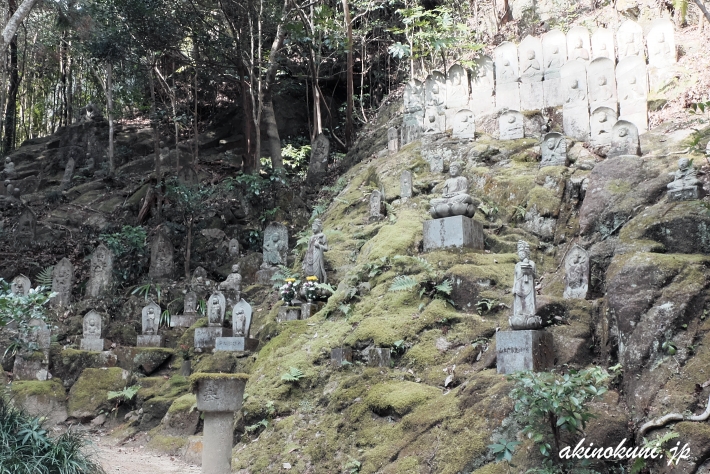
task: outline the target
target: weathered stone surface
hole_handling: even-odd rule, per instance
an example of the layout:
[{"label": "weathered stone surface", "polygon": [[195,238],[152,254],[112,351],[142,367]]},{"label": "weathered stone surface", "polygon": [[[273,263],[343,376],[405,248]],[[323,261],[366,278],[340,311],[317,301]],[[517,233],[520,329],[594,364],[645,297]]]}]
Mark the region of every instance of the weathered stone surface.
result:
[{"label": "weathered stone surface", "polygon": [[435,155],[428,158],[430,171],[432,173],[444,173],[445,164],[444,157],[441,155]]},{"label": "weathered stone surface", "polygon": [[446,130],[446,119],[445,108],[442,106],[427,106],[425,110],[424,124],[421,131],[425,134],[431,134],[444,133]]},{"label": "weathered stone surface", "polygon": [[430,215],[435,219],[461,215],[472,218],[479,203],[468,194],[469,190],[469,183],[467,178],[459,175],[461,168],[460,163],[455,162],[450,165],[450,178],[447,179],[442,190],[442,197],[430,199]]},{"label": "weathered stone surface", "polygon": [[199,184],[198,174],[192,166],[188,165],[189,166],[183,166],[179,171],[177,176],[179,183],[189,186],[194,186]]},{"label": "weathered stone surface", "polygon": [[497,110],[507,110],[516,111],[521,109],[520,83],[516,82],[508,82],[510,83],[496,84],[496,106]]},{"label": "weathered stone surface", "polygon": [[92,254],[90,266],[90,275],[86,291],[88,296],[93,297],[97,297],[106,292],[110,289],[113,281],[113,256],[110,250],[105,245],[100,244]]},{"label": "weathered stone surface", "polygon": [[369,203],[369,221],[378,221],[383,218],[384,202],[384,198],[382,194],[379,190],[373,190],[370,196]]},{"label": "weathered stone surface", "polygon": [[607,154],[607,158],[611,158],[624,155],[632,155],[641,156],[638,130],[635,125],[628,121],[622,120],[618,120],[612,129],[611,138],[611,146]]},{"label": "weathered stone surface", "polygon": [[251,305],[242,298],[234,307],[232,313],[232,326],[233,336],[238,337],[244,337],[248,338],[250,335],[250,331],[252,319],[252,310]]},{"label": "weathered stone surface", "polygon": [[331,365],[336,368],[338,368],[342,366],[344,362],[353,363],[353,355],[351,347],[342,347],[340,348],[335,348],[331,350]]},{"label": "weathered stone surface", "polygon": [[475,118],[473,112],[467,109],[457,111],[453,119],[453,123],[452,134],[453,138],[459,138],[470,139],[475,138]]},{"label": "weathered stone surface", "polygon": [[69,304],[71,300],[71,295],[74,278],[74,268],[70,260],[65,257],[58,263],[55,266],[52,273],[52,292],[56,292],[58,294],[50,300],[54,306],[65,306]]},{"label": "weathered stone surface", "polygon": [[162,347],[163,343],[162,336],[158,335],[137,335],[137,342],[136,347]]},{"label": "weathered stone surface", "polygon": [[298,306],[282,306],[279,310],[277,320],[277,322],[292,321],[301,319],[301,308]]},{"label": "weathered stone surface", "polygon": [[520,110],[520,101],[518,55],[517,48],[513,43],[507,42],[503,42],[496,48],[494,53],[495,63],[496,87],[496,107],[500,110],[507,109],[516,110]]},{"label": "weathered stone surface", "polygon": [[512,140],[522,138],[525,136],[524,127],[524,119],[522,114],[514,109],[501,114],[499,118],[499,136],[500,140]]},{"label": "weathered stone surface", "polygon": [[522,330],[518,331],[500,331],[496,332],[497,374],[511,374],[523,370],[543,371],[553,367],[555,357],[553,337],[549,332],[537,330]]},{"label": "weathered stone surface", "polygon": [[520,261],[516,264],[514,272],[513,301],[513,312],[509,319],[509,324],[513,330],[520,330],[537,329],[542,326],[542,319],[537,315],[535,282],[536,276],[536,264],[530,260],[530,250],[528,242],[520,240],[517,245],[518,257]]},{"label": "weathered stone surface", "polygon": [[29,278],[23,275],[17,275],[12,281],[10,287],[12,294],[25,296],[28,295],[31,288],[31,282]]},{"label": "weathered stone surface", "polygon": [[474,61],[474,66],[471,79],[471,95],[475,100],[469,100],[469,107],[476,117],[488,115],[495,112],[495,99],[494,95],[495,85],[493,60],[487,56],[482,56]]},{"label": "weathered stone surface", "polygon": [[411,171],[406,170],[401,173],[400,179],[400,197],[404,199],[405,198],[411,198],[413,194],[413,179]]},{"label": "weathered stone surface", "polygon": [[142,308],[142,335],[157,335],[158,327],[160,322],[161,310],[160,306],[153,302],[152,302]]},{"label": "weathered stone surface", "polygon": [[467,217],[460,215],[458,216],[424,221],[424,250],[427,251],[441,248],[458,247],[464,247],[483,250],[484,246],[484,234],[482,224]]},{"label": "weathered stone surface", "polygon": [[409,81],[405,87],[403,99],[404,103],[404,110],[405,116],[409,114],[414,115],[423,116],[424,112],[424,88],[422,83],[415,79],[410,81]]},{"label": "weathered stone surface", "polygon": [[217,337],[228,337],[232,335],[222,327],[205,327],[201,328],[196,328],[194,335],[194,347],[196,351],[201,352],[205,350],[212,349],[215,347],[215,342]]},{"label": "weathered stone surface", "polygon": [[645,132],[648,128],[648,90],[647,71],[645,62],[640,56],[631,56],[619,61],[616,71],[617,77],[617,84],[620,112],[619,119],[626,120],[635,124],[639,132]]},{"label": "weathered stone surface", "polygon": [[206,311],[208,319],[208,326],[213,327],[221,327],[225,317],[226,307],[226,300],[224,296],[221,292],[214,292],[207,301],[207,306]]},{"label": "weathered stone surface", "polygon": [[106,395],[108,391],[120,391],[131,383],[131,372],[118,368],[86,368],[69,391],[67,409],[69,417],[84,420],[93,418],[101,409],[110,410],[113,402],[108,401]]},{"label": "weathered stone surface", "polygon": [[468,107],[469,99],[469,78],[467,70],[459,64],[454,64],[449,69],[446,79],[446,108],[455,112]]},{"label": "weathered stone surface", "polygon": [[422,130],[423,118],[423,112],[421,118],[411,115],[407,115],[404,117],[401,132],[401,140],[402,146],[417,140],[420,138]]},{"label": "weathered stone surface", "polygon": [[172,315],[170,322],[170,327],[181,327],[188,328],[195,324],[199,318],[196,314],[194,315]]},{"label": "weathered stone surface", "polygon": [[239,241],[235,238],[234,238],[229,241],[228,247],[229,255],[234,258],[238,257],[240,254],[240,250]]},{"label": "weathered stone surface", "polygon": [[243,391],[246,383],[246,379],[236,378],[216,378],[202,378],[198,380],[197,395],[197,409],[204,412],[233,412],[241,408],[243,396]]},{"label": "weathered stone surface", "polygon": [[261,268],[275,267],[287,264],[288,238],[288,230],[285,225],[271,221],[267,226],[264,232],[263,251],[263,262]]},{"label": "weathered stone surface", "polygon": [[589,257],[586,251],[577,245],[574,245],[571,250],[567,253],[564,264],[565,268],[565,289],[562,297],[569,299],[585,299],[588,291],[589,283]]},{"label": "weathered stone surface", "polygon": [[422,129],[424,134],[444,133],[446,129],[446,77],[439,71],[435,71],[426,78],[425,85],[425,108],[424,121]]},{"label": "weathered stone surface", "polygon": [[561,86],[560,71],[567,60],[567,54],[566,37],[560,30],[555,29],[542,36],[542,43],[544,63],[544,83],[543,81],[545,107],[555,107],[563,105],[564,101],[564,95]]},{"label": "weathered stone surface", "polygon": [[302,269],[305,276],[314,276],[318,278],[318,282],[323,283],[327,283],[327,275],[325,271],[325,263],[324,252],[328,251],[328,247],[327,238],[323,232],[323,225],[320,219],[316,218],[313,222],[312,227],[312,236],[310,237],[302,265]]},{"label": "weathered stone surface", "polygon": [[388,348],[379,348],[371,348],[368,355],[368,366],[373,367],[382,367],[389,368],[391,364],[391,350]]},{"label": "weathered stone surface", "polygon": [[607,58],[616,61],[614,31],[612,30],[604,28],[598,28],[592,35],[591,39],[592,55],[592,59],[601,58]]},{"label": "weathered stone surface", "polygon": [[616,110],[617,106],[617,94],[615,70],[615,63],[612,59],[604,58],[597,58],[590,63],[587,68],[590,106],[592,111],[600,107],[605,107]]},{"label": "weathered stone surface", "polygon": [[593,110],[590,121],[591,136],[590,141],[593,146],[600,147],[607,147],[611,145],[612,141],[612,134],[613,128],[618,120],[618,117],[615,108],[601,107]]},{"label": "weathered stone surface", "polygon": [[544,69],[543,58],[543,49],[540,39],[528,35],[521,42],[518,48],[519,52],[520,79],[521,83],[520,88],[520,110],[539,110],[544,107],[543,86],[542,82]]},{"label": "weathered stone surface", "polygon": [[16,235],[21,239],[27,239],[27,241],[32,242],[35,240],[36,236],[37,218],[33,211],[27,206],[22,212],[18,220]]},{"label": "weathered stone surface", "polygon": [[67,411],[66,394],[61,380],[55,379],[44,381],[14,381],[10,386],[12,403],[23,408],[30,416],[42,417],[46,417],[45,426],[49,427],[54,426],[65,421],[68,417]]},{"label": "weathered stone surface", "polygon": [[323,133],[319,133],[316,137],[312,144],[311,157],[309,164],[306,181],[310,185],[314,185],[320,183],[327,171],[328,159],[330,151],[330,141]]},{"label": "weathered stone surface", "polygon": [[161,230],[153,239],[151,246],[151,258],[149,274],[152,278],[167,278],[171,277],[174,271],[174,264],[173,257],[174,249],[172,244],[166,234]]},{"label": "weathered stone surface", "polygon": [[622,23],[617,31],[617,52],[619,61],[627,57],[639,57],[645,64],[645,50],[643,38],[643,30],[640,25],[632,20],[627,20]]},{"label": "weathered stone surface", "polygon": [[659,90],[666,83],[674,77],[673,67],[677,61],[677,55],[674,31],[674,25],[672,21],[665,19],[658,19],[651,22],[651,27],[646,38],[648,54],[649,70],[648,69],[649,85],[652,90]]},{"label": "weathered stone surface", "polygon": [[258,348],[259,340],[249,338],[232,336],[234,337],[217,337],[215,340],[215,352],[223,351],[227,352],[250,351],[254,351]]},{"label": "weathered stone surface", "polygon": [[161,429],[166,435],[183,437],[195,435],[200,419],[200,412],[191,408],[196,404],[196,397],[192,394],[186,394],[173,401],[164,417],[161,421]]},{"label": "weathered stone surface", "polygon": [[324,303],[320,302],[314,303],[303,303],[301,306],[301,319],[307,319],[309,318],[319,311],[324,307]]},{"label": "weathered stone surface", "polygon": [[80,350],[93,351],[103,351],[104,342],[101,337],[102,329],[102,320],[100,314],[93,310],[85,315],[83,319],[83,337],[80,342]]},{"label": "weathered stone surface", "polygon": [[587,62],[591,59],[591,48],[589,32],[586,27],[576,26],[570,29],[567,34],[567,51],[568,61],[581,60]]},{"label": "weathered stone surface", "polygon": [[398,130],[394,127],[390,127],[388,130],[388,150],[390,154],[396,153],[399,149],[399,135]]},{"label": "weathered stone surface", "polygon": [[669,201],[681,201],[701,199],[705,194],[702,181],[698,179],[697,172],[687,158],[683,157],[678,160],[678,169],[674,174],[674,180],[667,185],[668,191],[668,197]]},{"label": "weathered stone surface", "polygon": [[565,136],[556,132],[552,132],[546,134],[543,138],[541,146],[542,157],[540,165],[541,167],[552,166],[563,166],[567,165],[567,148]]},{"label": "weathered stone surface", "polygon": [[218,290],[222,292],[225,296],[227,301],[227,305],[231,307],[232,306],[241,299],[241,291],[242,277],[240,273],[240,264],[232,265],[232,270],[225,280],[218,285]]},{"label": "weathered stone surface", "polygon": [[587,78],[585,61],[580,60],[575,60],[567,62],[561,70],[561,77],[564,94],[563,116],[564,134],[581,141],[588,141],[590,131],[589,118],[589,108],[587,90]]}]

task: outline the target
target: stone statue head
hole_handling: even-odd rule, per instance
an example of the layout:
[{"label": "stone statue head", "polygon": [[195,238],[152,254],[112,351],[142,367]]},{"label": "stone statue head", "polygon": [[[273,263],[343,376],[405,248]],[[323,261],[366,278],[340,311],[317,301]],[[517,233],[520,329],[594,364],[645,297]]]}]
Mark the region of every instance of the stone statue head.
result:
[{"label": "stone statue head", "polygon": [[570,88],[573,89],[579,89],[579,81],[576,79],[574,79],[571,83]]},{"label": "stone statue head", "polygon": [[558,45],[556,45],[553,47],[552,54],[559,54],[560,50]]},{"label": "stone statue head", "polygon": [[598,114],[598,122],[601,123],[605,123],[608,119],[607,114],[604,112],[602,112]]},{"label": "stone statue head", "polygon": [[583,47],[583,41],[581,37],[577,37],[575,40],[575,48],[579,49]]},{"label": "stone statue head", "polygon": [[637,80],[635,76],[631,76],[629,79],[629,84],[631,85],[635,85],[637,82]]},{"label": "stone statue head", "polygon": [[449,172],[451,177],[455,177],[459,176],[461,168],[461,164],[458,162],[452,162],[449,168]]},{"label": "stone statue head", "polygon": [[516,119],[515,115],[510,114],[508,118],[508,123],[513,124],[516,120]]},{"label": "stone statue head", "polygon": [[628,134],[628,130],[626,127],[622,127],[619,129],[618,136],[622,138],[627,136]]},{"label": "stone statue head", "polygon": [[277,243],[279,239],[279,235],[277,233],[273,233],[271,237],[272,242]]},{"label": "stone statue head", "polygon": [[547,141],[547,146],[549,150],[554,150],[556,146],[555,141],[556,140],[552,137],[549,137]]},{"label": "stone statue head", "polygon": [[535,51],[531,49],[532,50],[528,50],[526,54],[527,54],[527,56],[528,60],[533,61],[531,60],[535,59]]},{"label": "stone statue head", "polygon": [[665,34],[662,32],[660,32],[657,37],[657,42],[660,43],[664,43],[665,41]]},{"label": "stone statue head", "polygon": [[602,75],[597,78],[597,83],[599,86],[603,86],[607,84],[607,77]]},{"label": "stone statue head", "polygon": [[6,157],[5,162],[7,164],[13,163],[12,162],[12,161],[10,157]]},{"label": "stone statue head", "polygon": [[602,51],[606,51],[607,50],[607,46],[606,43],[602,43],[600,48]]},{"label": "stone statue head", "polygon": [[679,170],[684,171],[688,169],[689,167],[689,162],[688,158],[683,157],[678,160],[678,166]]},{"label": "stone statue head", "polygon": [[320,233],[321,232],[323,227],[322,222],[319,218],[315,219],[312,225],[312,229],[314,234]]},{"label": "stone statue head", "polygon": [[504,59],[503,62],[503,66],[507,67],[510,66],[510,61],[508,59]]},{"label": "stone statue head", "polygon": [[232,265],[232,273],[239,273],[240,269],[240,264],[236,264]]},{"label": "stone statue head", "polygon": [[517,245],[517,250],[518,256],[521,261],[525,260],[529,258],[530,254],[529,244],[526,241],[520,240]]}]

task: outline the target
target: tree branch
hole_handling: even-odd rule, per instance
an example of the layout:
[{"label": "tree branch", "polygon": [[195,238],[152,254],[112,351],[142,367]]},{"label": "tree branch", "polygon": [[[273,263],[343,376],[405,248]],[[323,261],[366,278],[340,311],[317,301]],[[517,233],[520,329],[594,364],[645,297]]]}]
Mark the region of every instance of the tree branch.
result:
[{"label": "tree branch", "polygon": [[660,428],[672,421],[681,421],[685,420],[692,421],[706,421],[710,416],[710,399],[709,397],[707,407],[703,413],[699,415],[693,415],[686,417],[682,414],[676,413],[667,414],[655,420],[650,421],[641,426],[638,433],[638,437],[643,437],[649,430],[656,428]]},{"label": "tree branch", "polygon": [[702,1],[703,0],[693,0],[696,5],[697,5],[704,15],[709,22],[710,22],[710,13]]},{"label": "tree branch", "polygon": [[2,45],[0,45],[3,52],[7,47],[16,33],[21,23],[27,16],[38,0],[24,0],[23,2],[16,10],[5,26],[2,32]]}]

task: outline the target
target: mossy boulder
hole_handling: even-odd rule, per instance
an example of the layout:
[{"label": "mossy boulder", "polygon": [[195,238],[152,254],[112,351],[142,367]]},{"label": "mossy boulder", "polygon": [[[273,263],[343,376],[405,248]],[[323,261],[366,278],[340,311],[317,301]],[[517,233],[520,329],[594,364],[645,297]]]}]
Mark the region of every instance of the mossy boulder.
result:
[{"label": "mossy boulder", "polygon": [[58,356],[51,359],[51,364],[50,372],[64,381],[65,388],[69,388],[73,385],[80,374],[87,368],[97,368],[114,367],[118,365],[118,360],[115,354],[108,352],[94,352],[71,349],[66,349],[59,352]]},{"label": "mossy boulder", "polygon": [[174,356],[174,350],[167,348],[148,348],[126,347],[122,347],[115,350],[118,358],[118,365],[123,368],[135,372],[140,372],[146,375],[151,375],[167,363]]},{"label": "mossy boulder", "polygon": [[423,384],[419,384],[412,382],[395,382],[378,384],[371,388],[364,401],[371,410],[381,416],[394,415],[401,417],[412,411],[418,405],[438,396],[441,396],[441,390]]},{"label": "mossy boulder", "polygon": [[50,427],[65,421],[68,417],[67,410],[66,392],[60,379],[55,378],[45,381],[16,381],[11,384],[12,399],[14,403],[20,406],[31,415],[47,417],[47,426]]},{"label": "mossy boulder", "polygon": [[251,365],[253,362],[253,357],[239,353],[224,351],[204,354],[200,356],[197,362],[193,367],[193,373],[222,373],[249,372]]},{"label": "mossy boulder", "polygon": [[159,428],[163,434],[170,436],[178,436],[185,437],[194,435],[197,430],[200,418],[200,413],[196,408],[196,396],[193,394],[186,394],[174,400],[168,409],[162,420]]},{"label": "mossy boulder", "polygon": [[107,411],[113,408],[107,398],[109,391],[119,391],[132,384],[132,378],[130,372],[120,368],[88,368],[83,370],[80,376],[69,392],[68,403],[68,417],[84,420],[90,419],[96,416],[101,408]]}]

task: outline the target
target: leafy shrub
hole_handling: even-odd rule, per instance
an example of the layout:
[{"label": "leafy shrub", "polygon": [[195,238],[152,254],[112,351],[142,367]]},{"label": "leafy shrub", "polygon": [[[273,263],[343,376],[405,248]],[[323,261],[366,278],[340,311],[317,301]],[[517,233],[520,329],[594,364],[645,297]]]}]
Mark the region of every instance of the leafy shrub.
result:
[{"label": "leafy shrub", "polygon": [[285,373],[281,376],[281,380],[287,382],[297,382],[306,375],[299,369],[294,367],[290,367],[289,371]]},{"label": "leafy shrub", "polygon": [[41,286],[31,290],[26,296],[12,294],[10,284],[0,278],[0,328],[12,321],[17,322],[19,331],[26,331],[30,320],[35,319],[45,320],[46,305],[52,295]]},{"label": "leafy shrub", "polygon": [[135,226],[124,225],[120,232],[109,234],[101,234],[99,238],[103,241],[106,246],[118,257],[122,256],[132,251],[140,252],[144,251],[146,244],[147,233],[141,226]]}]

